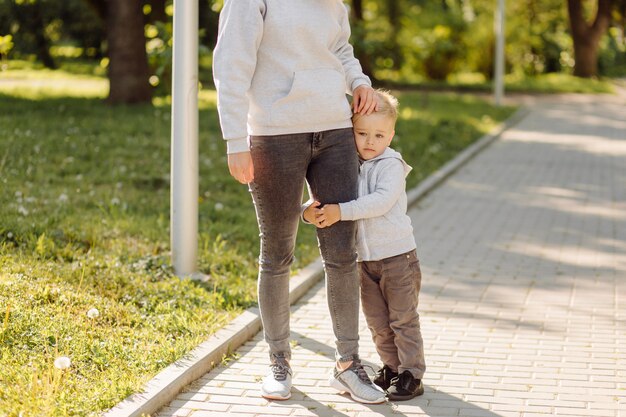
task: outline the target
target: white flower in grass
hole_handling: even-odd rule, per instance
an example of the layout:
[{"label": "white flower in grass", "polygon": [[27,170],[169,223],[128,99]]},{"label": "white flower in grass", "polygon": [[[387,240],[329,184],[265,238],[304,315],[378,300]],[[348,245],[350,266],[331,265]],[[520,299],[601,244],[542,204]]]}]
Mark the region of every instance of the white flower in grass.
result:
[{"label": "white flower in grass", "polygon": [[62,370],[68,369],[71,365],[71,361],[69,357],[63,356],[56,358],[54,362],[54,366],[59,369]]},{"label": "white flower in grass", "polygon": [[100,314],[98,309],[94,308],[90,308],[92,309],[88,310],[87,315],[89,318],[94,319],[98,317],[99,317]]},{"label": "white flower in grass", "polygon": [[26,216],[30,213],[29,212],[24,206],[20,205],[19,207],[18,205],[18,211],[21,215]]},{"label": "white flower in grass", "polygon": [[224,209],[224,205],[221,203],[219,202],[215,204],[215,207],[214,205],[216,211],[220,211]]},{"label": "white flower in grass", "polygon": [[68,197],[67,194],[63,193],[60,196],[59,194],[58,201],[62,203],[63,203],[68,201]]},{"label": "white flower in grass", "polygon": [[112,206],[113,205],[119,205],[120,203],[120,199],[116,197],[115,197],[113,198],[112,198],[110,202]]}]

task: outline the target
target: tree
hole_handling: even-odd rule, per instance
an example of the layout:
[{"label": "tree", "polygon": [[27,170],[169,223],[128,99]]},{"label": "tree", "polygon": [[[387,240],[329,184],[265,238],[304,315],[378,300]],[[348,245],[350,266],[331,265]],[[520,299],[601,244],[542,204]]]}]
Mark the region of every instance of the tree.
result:
[{"label": "tree", "polygon": [[[54,69],[58,67],[54,59],[50,53],[51,39],[46,29],[52,19],[50,15],[50,10],[59,11],[55,4],[50,4],[46,2],[32,0],[19,2],[15,1],[5,3],[8,8],[12,21],[14,27],[18,28],[19,34],[12,30],[16,45],[16,50],[22,49],[29,53],[34,53],[39,61],[41,62],[48,68]],[[12,33],[8,31],[4,33]]]},{"label": "tree", "polygon": [[598,52],[600,39],[606,33],[611,21],[611,16],[612,0],[598,0],[598,5],[595,18],[590,25],[585,18],[582,0],[568,0],[568,11],[570,19],[570,24],[574,46],[574,56],[575,60],[574,69],[574,75],[587,78],[594,77],[598,74]]},{"label": "tree", "polygon": [[107,100],[111,103],[142,103],[151,101],[152,91],[148,81],[150,75],[146,51],[146,42],[144,32],[144,19],[141,0],[106,0],[106,27],[108,48],[110,92]]},{"label": "tree", "polygon": [[354,47],[354,52],[362,67],[364,73],[368,75],[374,82],[373,67],[370,58],[370,54],[366,52],[365,41],[365,25],[363,9],[363,0],[352,0],[351,15],[352,20],[351,25],[352,35],[351,42]]}]

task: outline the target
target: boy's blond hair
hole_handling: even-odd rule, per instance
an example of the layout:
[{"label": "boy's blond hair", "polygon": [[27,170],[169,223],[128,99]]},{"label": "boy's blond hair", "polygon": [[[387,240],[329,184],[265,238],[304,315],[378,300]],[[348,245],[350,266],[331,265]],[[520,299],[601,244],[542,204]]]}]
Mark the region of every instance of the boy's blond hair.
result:
[{"label": "boy's blond hair", "polygon": [[[392,119],[395,124],[398,117],[398,102],[397,98],[392,95],[389,91],[380,89],[376,89],[374,92],[374,98],[377,102],[378,108],[375,113],[381,114],[387,116]],[[361,115],[360,113],[356,113],[352,117],[353,121],[357,120]]]}]

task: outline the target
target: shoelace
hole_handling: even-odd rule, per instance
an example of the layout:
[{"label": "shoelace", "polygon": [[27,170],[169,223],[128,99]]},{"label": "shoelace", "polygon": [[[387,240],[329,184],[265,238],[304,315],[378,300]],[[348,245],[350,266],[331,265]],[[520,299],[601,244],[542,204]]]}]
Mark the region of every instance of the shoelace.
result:
[{"label": "shoelace", "polygon": [[283,353],[279,353],[277,354],[272,354],[273,359],[273,363],[271,363],[270,368],[272,371],[275,380],[279,381],[283,381],[287,378],[287,374],[291,373],[290,367]]},{"label": "shoelace", "polygon": [[386,379],[389,372],[391,372],[391,371],[385,364],[385,366],[379,369],[375,374],[376,378],[382,378]]},{"label": "shoelace", "polygon": [[373,368],[367,365],[362,365],[362,363],[358,360],[354,360],[352,366],[343,371],[342,372],[342,373],[346,371],[351,370],[356,373],[360,380],[365,383],[372,386],[372,382],[364,368],[366,366],[370,368],[373,372]]},{"label": "shoelace", "polygon": [[287,378],[287,374],[290,373],[290,369],[288,365],[281,363],[277,362],[270,365],[270,367],[274,375],[274,379],[278,381],[282,381],[286,379]]},{"label": "shoelace", "polygon": [[401,388],[405,390],[410,390],[412,381],[414,381],[403,373],[397,377],[396,377],[391,380],[391,384],[395,384]]}]

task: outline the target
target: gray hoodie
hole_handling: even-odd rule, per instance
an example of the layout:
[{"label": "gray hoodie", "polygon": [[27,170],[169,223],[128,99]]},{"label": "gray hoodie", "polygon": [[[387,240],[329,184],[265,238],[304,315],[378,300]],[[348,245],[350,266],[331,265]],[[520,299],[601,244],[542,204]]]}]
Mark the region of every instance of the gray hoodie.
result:
[{"label": "gray hoodie", "polygon": [[351,109],[345,94],[364,84],[371,85],[369,78],[364,74],[349,42],[350,30],[347,9],[341,0],[225,0],[220,16],[218,39],[214,52],[213,73],[218,95],[218,109],[223,136],[228,146],[228,153],[248,151],[247,135],[275,135],[321,131],[351,127]]},{"label": "gray hoodie", "polygon": [[357,220],[357,249],[359,261],[374,261],[402,254],[416,248],[416,244],[410,219],[407,214],[406,177],[412,168],[403,160],[401,154],[388,147],[382,154],[375,158],[363,162],[360,169],[357,199],[346,203],[340,203],[341,220]]}]

